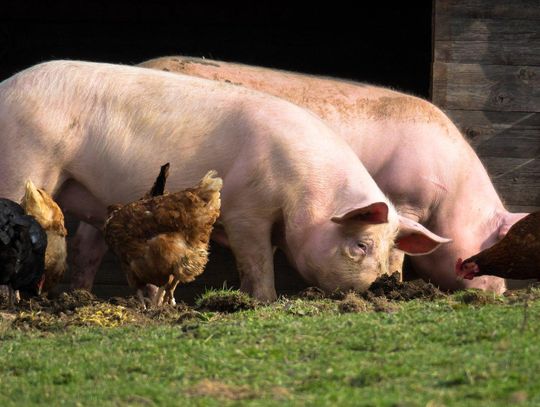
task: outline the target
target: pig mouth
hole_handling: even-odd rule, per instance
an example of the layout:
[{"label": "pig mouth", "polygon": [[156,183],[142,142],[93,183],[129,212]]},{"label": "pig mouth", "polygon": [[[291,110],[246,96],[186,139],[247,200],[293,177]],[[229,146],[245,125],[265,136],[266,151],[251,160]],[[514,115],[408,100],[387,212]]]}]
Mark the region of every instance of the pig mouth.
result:
[{"label": "pig mouth", "polygon": [[463,279],[472,280],[480,271],[478,265],[473,261],[468,261],[464,262],[460,257],[456,263],[455,268],[455,272],[458,277]]}]

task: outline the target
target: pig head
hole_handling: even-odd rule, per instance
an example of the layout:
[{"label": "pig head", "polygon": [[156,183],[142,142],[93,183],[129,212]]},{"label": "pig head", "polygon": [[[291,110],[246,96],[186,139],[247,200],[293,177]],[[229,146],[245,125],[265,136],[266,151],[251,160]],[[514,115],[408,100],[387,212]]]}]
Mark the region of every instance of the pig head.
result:
[{"label": "pig head", "polygon": [[398,214],[388,201],[375,202],[363,207],[339,211],[314,234],[308,229],[301,232],[301,241],[292,241],[291,246],[295,248],[296,255],[292,257],[305,279],[329,292],[337,290],[345,290],[365,291],[378,276],[400,270],[401,265],[391,264],[392,252],[396,249],[413,256],[427,254],[437,249],[441,244],[450,242],[450,240],[436,235],[421,225]]}]

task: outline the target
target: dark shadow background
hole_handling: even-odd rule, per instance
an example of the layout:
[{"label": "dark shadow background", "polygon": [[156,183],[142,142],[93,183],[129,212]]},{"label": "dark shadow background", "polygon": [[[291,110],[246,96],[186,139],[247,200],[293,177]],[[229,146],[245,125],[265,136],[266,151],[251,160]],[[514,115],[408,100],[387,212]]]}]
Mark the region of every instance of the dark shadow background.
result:
[{"label": "dark shadow background", "polygon": [[0,81],[18,71],[39,62],[52,59],[75,59],[132,64],[154,57],[175,54],[204,57],[340,77],[381,84],[428,97],[431,60],[431,0],[424,0],[392,4],[384,2],[377,6],[355,2],[355,7],[328,2],[322,7],[301,5],[282,1],[263,2],[250,0],[220,2],[159,0],[143,2],[128,0],[97,0],[77,1],[61,0],[41,1],[3,0],[0,4]]},{"label": "dark shadow background", "polygon": [[[428,0],[390,4],[381,2],[380,7],[357,2],[354,9],[329,2],[323,7],[306,7],[290,2],[229,1],[220,3],[197,1],[168,1],[136,2],[132,0],[89,0],[82,2],[63,0],[40,1],[4,0],[0,3],[0,81],[35,63],[53,59],[77,59],[128,64],[135,64],[154,57],[178,54],[216,59],[338,77],[384,85],[429,98],[432,56],[431,33],[432,1]],[[208,287],[221,287],[225,279],[228,286],[238,286],[233,257],[227,249],[212,244],[210,261],[204,273],[192,283],[178,287],[177,296],[187,301]],[[95,293],[101,296],[122,295],[126,293],[126,281],[113,256],[108,253],[96,278]],[[305,285],[288,266],[283,255],[278,253],[275,260],[277,293],[296,292]],[[75,224],[70,224],[70,233],[74,232]]]}]

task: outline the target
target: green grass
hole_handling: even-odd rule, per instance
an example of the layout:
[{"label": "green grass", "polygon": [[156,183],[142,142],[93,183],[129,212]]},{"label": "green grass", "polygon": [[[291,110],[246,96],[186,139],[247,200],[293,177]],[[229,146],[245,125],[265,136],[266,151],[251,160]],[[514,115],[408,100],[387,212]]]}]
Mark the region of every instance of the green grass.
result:
[{"label": "green grass", "polygon": [[205,313],[200,317],[175,325],[126,326],[113,328],[73,327],[57,331],[19,330],[4,325],[0,332],[0,406],[51,405],[111,406],[116,405],[230,405],[433,406],[481,406],[540,405],[540,300],[529,302],[526,320],[522,301],[512,304],[497,300],[475,306],[459,297],[429,302],[417,300],[400,304],[391,312],[339,313],[336,301],[283,300],[274,305],[231,314]]}]

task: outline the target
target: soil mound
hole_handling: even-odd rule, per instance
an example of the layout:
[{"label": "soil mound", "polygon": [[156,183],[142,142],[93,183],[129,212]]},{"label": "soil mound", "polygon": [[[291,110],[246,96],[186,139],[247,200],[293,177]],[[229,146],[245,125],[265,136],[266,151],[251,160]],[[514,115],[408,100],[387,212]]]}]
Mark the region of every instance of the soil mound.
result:
[{"label": "soil mound", "polygon": [[373,282],[366,293],[363,293],[363,297],[367,299],[374,297],[384,297],[389,300],[400,301],[409,301],[415,299],[431,300],[445,296],[445,294],[432,284],[419,279],[405,282],[400,281],[400,275],[398,271],[390,275],[382,275]]}]

